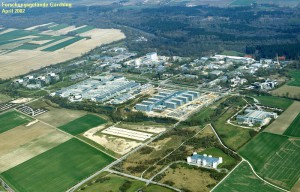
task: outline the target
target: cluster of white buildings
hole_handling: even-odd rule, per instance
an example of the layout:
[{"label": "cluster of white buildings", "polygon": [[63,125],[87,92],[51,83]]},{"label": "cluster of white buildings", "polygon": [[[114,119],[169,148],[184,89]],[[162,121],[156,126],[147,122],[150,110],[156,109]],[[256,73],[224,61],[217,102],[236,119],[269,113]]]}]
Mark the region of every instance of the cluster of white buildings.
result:
[{"label": "cluster of white buildings", "polygon": [[102,76],[98,75],[100,76],[95,76],[83,81],[78,83],[62,89],[50,95],[54,96],[58,96],[66,98],[73,102],[76,101],[81,101],[84,99],[93,101],[98,102],[104,102],[115,98],[118,100],[114,103],[122,103],[132,98],[133,95],[138,94],[145,89],[149,88],[149,86],[142,85],[133,81],[128,80],[124,77],[120,76],[106,75],[108,76]]},{"label": "cluster of white buildings", "polygon": [[38,75],[28,75],[22,78],[14,80],[14,83],[28,88],[31,89],[38,89],[42,88],[42,87],[58,81],[60,78],[58,74],[50,72],[52,73],[49,73],[37,76]]},{"label": "cluster of white buildings", "polygon": [[217,169],[218,165],[222,163],[223,163],[223,158],[221,157],[216,158],[211,155],[204,154],[202,155],[195,152],[194,152],[192,156],[187,157],[187,163],[190,165],[195,165],[195,166],[208,168]]}]

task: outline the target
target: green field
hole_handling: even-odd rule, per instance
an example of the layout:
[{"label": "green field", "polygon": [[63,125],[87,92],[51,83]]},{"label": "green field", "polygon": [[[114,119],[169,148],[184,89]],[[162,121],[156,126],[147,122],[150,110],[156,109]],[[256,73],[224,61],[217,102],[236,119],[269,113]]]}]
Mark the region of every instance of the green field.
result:
[{"label": "green field", "polygon": [[11,40],[18,38],[19,38],[30,35],[38,35],[38,32],[34,31],[22,30],[15,30],[7,33],[1,34],[0,35],[0,42]]},{"label": "green field", "polygon": [[28,122],[32,120],[32,119],[22,114],[15,111],[11,111],[0,115],[0,133],[2,133],[18,126]]},{"label": "green field", "polygon": [[300,140],[293,139],[288,137],[274,134],[270,133],[262,132],[253,139],[243,147],[238,152],[251,163],[260,176],[266,179],[275,184],[287,189],[291,189],[297,181],[300,176]]},{"label": "green field", "polygon": [[59,24],[52,27],[49,27],[49,29],[55,31],[60,30],[69,26],[66,24]]},{"label": "green field", "polygon": [[292,75],[292,79],[289,83],[288,81],[288,85],[292,86],[296,86],[300,87],[300,70],[296,70],[298,71],[294,71],[290,72],[291,77]]},{"label": "green field", "polygon": [[1,174],[2,178],[17,191],[24,192],[39,192],[43,191],[52,192],[61,192],[66,190],[105,166],[113,161],[113,158],[103,153],[76,139],[72,139],[35,157]]},{"label": "green field", "polygon": [[80,40],[85,39],[82,37],[75,37],[73,38],[68,40],[57,44],[42,50],[43,51],[55,51],[70,45]]},{"label": "green field", "polygon": [[80,34],[91,30],[96,29],[94,27],[90,26],[84,26],[86,27],[82,27],[82,28],[71,31],[71,33]]},{"label": "green field", "polygon": [[234,115],[238,110],[233,108],[231,108],[225,112],[218,120],[212,123],[217,132],[226,146],[234,150],[237,150],[251,139],[250,133],[251,129],[245,129],[235,126],[226,123],[227,119],[228,119]]},{"label": "green field", "polygon": [[69,133],[75,135],[82,133],[94,127],[98,126],[107,122],[107,121],[103,119],[96,115],[90,114],[88,114],[84,116],[74,120],[58,128]]},{"label": "green field", "polygon": [[220,192],[241,191],[250,191],[251,188],[251,191],[268,192],[273,192],[280,191],[271,186],[267,184],[266,184],[255,176],[252,171],[250,167],[247,162],[242,162],[226,179],[213,190],[213,192]]},{"label": "green field", "polygon": [[206,149],[199,154],[203,154],[212,155],[214,157],[222,157],[223,159],[223,163],[218,166],[218,167],[222,168],[224,166],[231,166],[236,164],[236,160],[230,156],[224,153],[221,149],[215,148],[210,148]]},{"label": "green field", "polygon": [[299,137],[300,137],[300,112],[295,119],[293,121],[288,128],[284,133],[284,135]]},{"label": "green field", "polygon": [[9,101],[13,99],[9,96],[4,94],[0,94],[0,103],[4,103]]},{"label": "green field", "polygon": [[278,108],[282,109],[286,109],[294,102],[291,100],[286,98],[282,98],[274,96],[254,96],[258,101],[259,99],[260,104],[266,106]]}]

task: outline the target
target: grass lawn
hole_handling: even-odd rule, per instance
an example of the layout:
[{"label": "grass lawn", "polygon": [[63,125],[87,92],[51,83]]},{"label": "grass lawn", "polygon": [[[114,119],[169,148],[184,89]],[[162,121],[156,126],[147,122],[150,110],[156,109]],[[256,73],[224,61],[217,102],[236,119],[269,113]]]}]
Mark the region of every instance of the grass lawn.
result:
[{"label": "grass lawn", "polygon": [[230,156],[224,153],[221,149],[215,148],[210,148],[206,149],[200,153],[198,154],[203,154],[212,155],[214,157],[219,158],[217,157],[222,157],[224,162],[217,167],[222,168],[224,166],[231,166],[235,164],[236,164],[236,160]]},{"label": "grass lawn", "polygon": [[73,135],[76,135],[84,132],[94,127],[98,126],[107,122],[107,121],[103,119],[96,115],[90,114],[88,114],[84,116],[74,120],[58,128],[69,133]]},{"label": "grass lawn", "polygon": [[283,109],[285,110],[286,109],[294,102],[291,100],[286,98],[282,98],[274,96],[254,96],[262,105],[272,107]]},{"label": "grass lawn", "polygon": [[32,120],[31,118],[24,115],[15,111],[11,111],[0,115],[0,133],[2,133],[18,126],[28,122]]},{"label": "grass lawn", "polygon": [[298,71],[294,71],[290,72],[291,77],[292,75],[292,79],[289,83],[288,81],[288,85],[292,86],[296,86],[300,87],[300,70],[296,70]]},{"label": "grass lawn", "polygon": [[213,192],[238,191],[249,191],[251,188],[251,191],[269,192],[273,192],[280,191],[271,186],[266,184],[255,176],[252,171],[250,167],[246,162],[242,162],[224,181],[213,190]]},{"label": "grass lawn", "polygon": [[291,138],[284,136],[270,133],[262,132],[253,139],[247,144],[239,150],[239,153],[245,158],[250,161],[254,168],[259,174],[262,177],[277,185],[290,190],[300,177],[300,164],[298,163],[300,160],[300,139]]},{"label": "grass lawn", "polygon": [[299,113],[292,123],[290,125],[286,131],[285,130],[284,135],[299,137],[300,137],[300,113]]},{"label": "grass lawn", "polygon": [[103,153],[76,139],[72,139],[33,158],[1,174],[1,177],[18,191],[27,192],[39,192],[43,191],[52,192],[56,192],[65,191],[77,183],[113,161],[113,158]]}]

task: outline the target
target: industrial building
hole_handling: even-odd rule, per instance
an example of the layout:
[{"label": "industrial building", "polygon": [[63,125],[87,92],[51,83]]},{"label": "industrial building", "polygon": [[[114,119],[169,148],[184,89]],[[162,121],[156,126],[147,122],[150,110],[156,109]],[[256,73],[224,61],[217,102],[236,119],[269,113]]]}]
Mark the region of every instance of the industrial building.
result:
[{"label": "industrial building", "polygon": [[217,166],[222,163],[223,163],[223,158],[221,157],[217,158],[213,157],[210,155],[207,156],[207,154],[200,155],[195,152],[194,152],[192,156],[187,157],[187,163],[190,165],[194,165],[200,167],[210,168],[217,169]]},{"label": "industrial building", "polygon": [[61,97],[67,98],[71,101],[80,101],[84,99],[99,102],[104,102],[113,98],[116,97],[115,103],[122,103],[133,97],[126,95],[126,93],[131,92],[138,92],[146,86],[141,86],[141,84],[134,81],[130,81],[125,78],[126,77],[109,75],[107,76],[95,76],[83,81],[71,86],[62,89],[58,91],[53,94]]},{"label": "industrial building", "polygon": [[275,119],[278,117],[277,113],[272,112],[268,112],[260,110],[245,109],[245,115],[237,115],[236,119],[239,124],[246,124],[250,126],[256,125],[260,125],[260,126],[268,124],[271,118]]},{"label": "industrial building", "polygon": [[149,112],[153,110],[161,111],[167,108],[171,109],[175,109],[182,105],[187,103],[188,102],[192,101],[200,96],[201,95],[197,92],[191,91],[175,91],[171,92],[161,92],[153,97],[146,100],[141,103],[135,105],[135,109],[142,111]]}]

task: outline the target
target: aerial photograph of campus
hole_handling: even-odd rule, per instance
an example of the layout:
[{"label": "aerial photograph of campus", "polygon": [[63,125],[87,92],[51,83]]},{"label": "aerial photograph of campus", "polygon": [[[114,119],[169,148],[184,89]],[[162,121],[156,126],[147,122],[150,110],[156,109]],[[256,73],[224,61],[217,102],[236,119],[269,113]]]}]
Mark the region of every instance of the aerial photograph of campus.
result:
[{"label": "aerial photograph of campus", "polygon": [[0,18],[0,192],[300,192],[300,0],[58,0],[2,0]]}]

